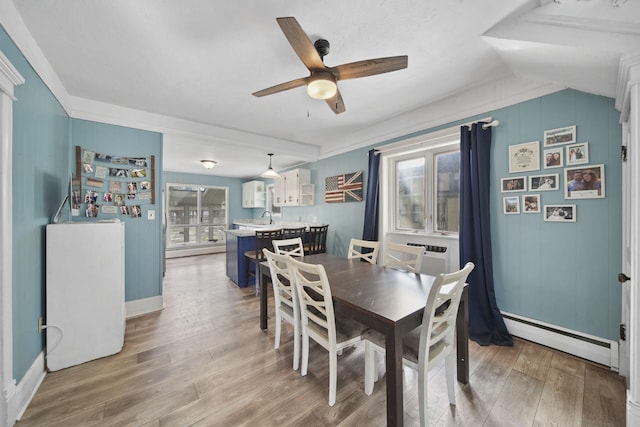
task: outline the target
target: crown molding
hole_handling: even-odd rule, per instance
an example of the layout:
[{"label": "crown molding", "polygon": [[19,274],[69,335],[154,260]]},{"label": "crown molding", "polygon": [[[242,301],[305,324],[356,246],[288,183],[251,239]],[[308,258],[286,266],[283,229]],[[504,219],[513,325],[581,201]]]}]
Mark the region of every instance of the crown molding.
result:
[{"label": "crown molding", "polygon": [[15,86],[23,84],[26,80],[11,63],[0,50],[0,90],[9,96],[15,102],[14,90]]},{"label": "crown molding", "polygon": [[615,108],[621,112],[620,123],[627,122],[630,111],[630,90],[633,85],[640,84],[640,52],[639,52],[621,57],[619,68],[615,102]]},{"label": "crown molding", "polygon": [[513,77],[472,88],[465,92],[431,104],[402,116],[404,120],[397,122],[394,131],[384,133],[378,132],[384,128],[384,122],[366,130],[372,136],[364,139],[361,143],[347,146],[333,147],[320,153],[320,160],[358,149],[398,141],[404,139],[442,127],[452,126],[457,122],[469,121],[471,118],[491,115],[491,111],[560,91],[568,88],[559,85],[532,81]]}]

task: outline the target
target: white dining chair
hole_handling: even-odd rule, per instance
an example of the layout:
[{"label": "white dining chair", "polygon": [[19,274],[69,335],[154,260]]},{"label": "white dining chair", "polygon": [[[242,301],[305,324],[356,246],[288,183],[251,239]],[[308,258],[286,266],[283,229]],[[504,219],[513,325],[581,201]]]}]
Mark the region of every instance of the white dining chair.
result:
[{"label": "white dining chair", "polygon": [[424,246],[413,246],[395,243],[391,242],[387,242],[384,247],[384,266],[415,273],[420,273],[421,269],[424,252]]},{"label": "white dining chair", "polygon": [[304,256],[303,240],[299,237],[295,238],[279,240],[273,240],[272,242],[275,252],[275,253],[283,255],[300,256]]},{"label": "white dining chair", "polygon": [[[348,250],[347,258],[352,259],[362,259],[372,264],[376,264],[379,251],[380,247],[380,242],[376,241],[370,241],[351,238],[350,243]],[[366,251],[365,249],[369,249],[371,251]]]},{"label": "white dining chair", "polygon": [[299,366],[300,354],[301,320],[297,292],[294,285],[289,281],[290,276],[288,260],[289,256],[279,254],[272,252],[265,248],[263,251],[268,262],[273,288],[275,308],[275,338],[274,349],[279,349],[282,326],[282,318],[293,325],[294,333],[294,342],[293,369],[297,370]]},{"label": "white dining chair", "polygon": [[[427,403],[428,371],[445,359],[445,373],[449,400],[451,404],[455,405],[456,354],[455,350],[455,330],[457,314],[465,282],[469,274],[474,269],[474,264],[469,262],[459,271],[447,274],[441,274],[437,275],[429,293],[423,315],[422,325],[409,333],[403,340],[403,364],[418,371],[418,387],[420,426],[427,426]],[[365,394],[371,395],[376,380],[375,351],[385,353],[385,336],[373,330],[368,330],[362,335],[365,342]]]},{"label": "white dining chair", "polygon": [[337,357],[339,352],[360,342],[362,334],[367,327],[349,318],[335,319],[331,292],[325,269],[322,265],[305,263],[292,257],[288,257],[290,272],[295,283],[301,310],[302,350],[301,375],[307,376],[309,352],[309,339],[312,339],[329,352],[329,405],[334,406],[336,399],[337,377]]}]

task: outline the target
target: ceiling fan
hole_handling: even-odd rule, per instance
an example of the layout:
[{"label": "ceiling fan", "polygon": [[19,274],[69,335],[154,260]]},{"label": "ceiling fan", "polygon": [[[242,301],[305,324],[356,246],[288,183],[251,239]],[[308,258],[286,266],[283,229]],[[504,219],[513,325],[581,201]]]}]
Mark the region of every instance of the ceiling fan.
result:
[{"label": "ceiling fan", "polygon": [[341,94],[337,87],[337,81],[365,77],[394,71],[407,68],[408,59],[406,55],[402,56],[388,57],[358,61],[332,67],[324,66],[323,59],[329,52],[329,41],[320,38],[313,44],[294,17],[282,17],[276,19],[283,32],[296,53],[310,72],[309,76],[273,86],[253,93],[257,98],[306,85],[309,96],[318,99],[324,99],[331,109],[337,114],[344,112],[345,108]]}]

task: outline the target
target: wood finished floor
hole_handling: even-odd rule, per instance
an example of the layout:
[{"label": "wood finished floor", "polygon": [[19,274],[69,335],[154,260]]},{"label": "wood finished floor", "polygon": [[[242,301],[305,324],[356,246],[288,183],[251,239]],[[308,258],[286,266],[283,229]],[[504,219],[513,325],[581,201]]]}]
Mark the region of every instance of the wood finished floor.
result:
[{"label": "wood finished floor", "polygon": [[[164,426],[384,426],[386,405],[384,380],[376,383],[373,396],[365,396],[363,389],[364,365],[362,344],[339,356],[337,399],[335,407],[328,407],[328,356],[323,349],[312,343],[310,351],[309,373],[305,378],[292,369],[292,328],[285,322],[280,350],[273,350],[273,303],[270,299],[270,330],[266,333],[259,330],[259,302],[254,289],[238,289],[225,275],[224,253],[169,260],[164,285],[165,310],[128,320],[124,348],[119,354],[48,374],[17,426]],[[481,346],[470,343],[470,384],[458,389],[456,407],[448,405],[443,368],[436,368],[430,372],[429,401],[430,426],[625,426],[625,391],[622,379],[606,368],[517,338],[513,347]],[[416,373],[408,369],[404,371],[405,425],[418,425]],[[379,358],[378,368],[382,379],[383,363]]]}]

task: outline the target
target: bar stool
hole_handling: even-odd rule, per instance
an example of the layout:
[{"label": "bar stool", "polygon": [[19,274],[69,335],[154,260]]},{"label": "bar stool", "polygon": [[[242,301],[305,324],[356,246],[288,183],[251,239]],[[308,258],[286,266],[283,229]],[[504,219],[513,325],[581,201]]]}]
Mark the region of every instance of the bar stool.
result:
[{"label": "bar stool", "polygon": [[[272,249],[272,241],[282,239],[282,229],[276,229],[274,230],[256,230],[256,246],[255,250],[246,251],[244,254],[245,258],[245,280],[248,286],[250,276],[255,277],[256,289],[257,293],[259,288],[258,282],[259,270],[259,264],[267,259],[266,258],[263,252],[263,248]],[[255,268],[253,272],[251,270],[251,265],[255,263]]]},{"label": "bar stool", "polygon": [[326,253],[326,242],[328,230],[328,225],[323,225],[321,226],[310,226],[308,238],[304,246],[305,254],[311,254]]},{"label": "bar stool", "polygon": [[299,237],[304,239],[305,231],[306,231],[306,227],[300,227],[298,228],[283,228],[283,234],[282,238],[285,239],[290,239]]}]

